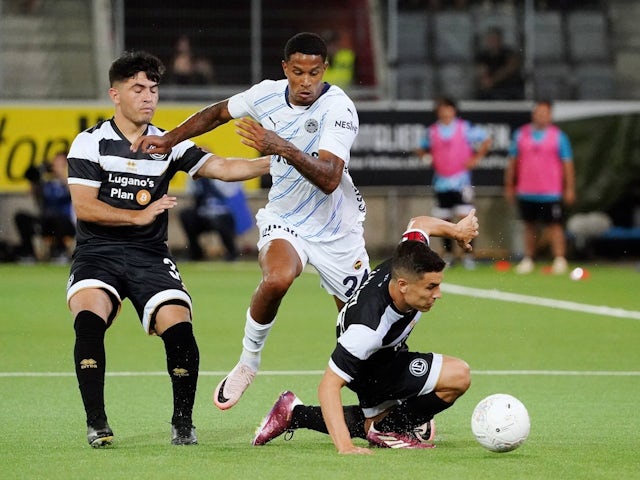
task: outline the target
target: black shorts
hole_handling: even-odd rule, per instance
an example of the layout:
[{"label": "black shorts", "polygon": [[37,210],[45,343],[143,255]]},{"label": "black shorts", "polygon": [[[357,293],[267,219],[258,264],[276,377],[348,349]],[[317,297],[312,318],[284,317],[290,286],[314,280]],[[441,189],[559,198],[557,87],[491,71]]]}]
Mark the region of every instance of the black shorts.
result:
[{"label": "black shorts", "polygon": [[564,218],[564,211],[562,203],[559,201],[540,201],[542,202],[518,199],[520,218],[526,222],[539,222],[545,224],[558,223],[562,223]]},{"label": "black shorts", "polygon": [[191,309],[192,305],[191,299],[183,283],[175,262],[166,245],[148,247],[128,244],[130,245],[80,245],[74,253],[67,288],[67,301],[80,290],[87,288],[100,288],[107,291],[115,305],[108,321],[113,321],[119,311],[121,302],[126,298],[130,299],[146,332],[152,334],[155,315],[161,305],[169,303],[180,303]]},{"label": "black shorts", "polygon": [[437,205],[433,209],[432,215],[437,218],[452,220],[457,218],[466,216],[473,207],[473,187],[466,187],[462,190],[452,190],[436,192]]},{"label": "black shorts", "polygon": [[360,406],[368,419],[408,398],[427,394],[434,390],[441,372],[443,359],[441,354],[431,353],[410,352],[405,350],[398,352],[391,361],[377,364],[362,376],[363,379],[352,381],[348,386],[357,394]]}]

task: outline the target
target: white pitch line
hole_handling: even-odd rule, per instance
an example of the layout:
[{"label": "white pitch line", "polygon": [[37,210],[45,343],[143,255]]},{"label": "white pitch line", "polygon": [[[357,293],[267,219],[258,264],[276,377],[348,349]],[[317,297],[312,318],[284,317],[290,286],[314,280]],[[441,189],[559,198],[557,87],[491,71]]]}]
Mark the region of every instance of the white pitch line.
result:
[{"label": "white pitch line", "polygon": [[[492,376],[610,376],[633,377],[640,376],[640,371],[580,371],[570,370],[566,371],[562,370],[474,370],[471,375]],[[75,372],[0,372],[0,378],[55,377],[75,377]],[[258,376],[319,376],[323,374],[324,370],[283,370],[281,371],[262,371],[258,372]],[[167,376],[167,372],[160,371],[142,372],[120,371],[122,372],[107,372],[106,377],[136,377]],[[228,371],[200,371],[199,376],[224,376],[228,374]]]},{"label": "white pitch line", "polygon": [[541,297],[510,293],[497,290],[474,288],[459,285],[443,283],[441,288],[444,292],[486,299],[498,300],[516,303],[520,303],[581,312],[592,314],[640,320],[640,311],[627,310],[613,307],[592,305],[562,300],[557,300]]}]

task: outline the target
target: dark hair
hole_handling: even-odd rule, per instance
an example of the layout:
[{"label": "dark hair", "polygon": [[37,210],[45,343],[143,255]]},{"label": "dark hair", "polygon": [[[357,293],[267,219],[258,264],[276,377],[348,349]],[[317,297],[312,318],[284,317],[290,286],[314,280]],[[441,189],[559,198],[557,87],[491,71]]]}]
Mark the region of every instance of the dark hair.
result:
[{"label": "dark hair", "polygon": [[444,96],[443,97],[439,97],[435,99],[434,104],[434,112],[438,112],[437,111],[441,106],[445,106],[452,107],[456,110],[456,113],[458,110],[456,102],[453,98]]},{"label": "dark hair", "polygon": [[327,46],[322,37],[314,33],[308,32],[302,32],[295,35],[288,40],[284,48],[284,60],[287,62],[292,54],[299,53],[310,55],[320,55],[326,62],[328,54]]},{"label": "dark hair", "polygon": [[133,77],[140,72],[144,72],[149,80],[159,83],[161,78],[165,71],[163,63],[155,56],[143,51],[126,51],[112,63],[109,72],[109,79],[111,87],[115,82],[124,81]]},{"label": "dark hair", "polygon": [[443,271],[446,265],[443,259],[424,242],[412,240],[407,240],[400,243],[396,248],[392,257],[392,277],[397,278],[400,276],[407,275],[420,276],[425,273],[435,272],[439,272]]}]

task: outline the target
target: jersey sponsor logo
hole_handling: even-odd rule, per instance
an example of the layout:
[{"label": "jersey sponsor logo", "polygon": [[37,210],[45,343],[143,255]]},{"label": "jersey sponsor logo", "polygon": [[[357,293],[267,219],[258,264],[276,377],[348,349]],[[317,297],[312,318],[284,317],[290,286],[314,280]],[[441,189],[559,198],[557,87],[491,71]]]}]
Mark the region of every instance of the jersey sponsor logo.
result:
[{"label": "jersey sponsor logo", "polygon": [[151,199],[151,195],[149,191],[145,190],[141,190],[137,192],[136,197],[135,197],[138,204],[143,206],[148,204],[149,203]]},{"label": "jersey sponsor logo", "polygon": [[164,154],[151,153],[153,154],[150,154],[150,157],[155,160],[164,160],[167,156],[169,154],[164,153]]},{"label": "jersey sponsor logo", "polygon": [[428,371],[428,365],[425,360],[421,358],[417,358],[410,363],[409,368],[410,373],[414,376],[419,377],[424,376]]},{"label": "jersey sponsor logo", "polygon": [[134,200],[134,195],[132,192],[128,192],[123,190],[119,188],[111,188],[110,193],[110,197],[113,198],[117,198],[123,200]]},{"label": "jersey sponsor logo", "polygon": [[314,119],[310,119],[305,122],[304,126],[305,130],[309,133],[315,133],[318,131],[319,125],[318,121]]},{"label": "jersey sponsor logo", "polygon": [[155,181],[150,178],[136,178],[123,175],[118,175],[113,173],[109,173],[108,178],[108,182],[115,183],[119,185],[124,187],[129,186],[135,186],[145,188],[153,188],[155,185]]},{"label": "jersey sponsor logo", "polygon": [[295,230],[287,226],[285,226],[277,224],[271,224],[266,227],[261,231],[261,235],[263,238],[266,237],[270,236],[275,230],[282,230],[296,237],[298,237],[298,235]]},{"label": "jersey sponsor logo", "polygon": [[355,133],[359,132],[358,131],[358,127],[351,121],[342,121],[336,120],[334,126],[353,131]]}]

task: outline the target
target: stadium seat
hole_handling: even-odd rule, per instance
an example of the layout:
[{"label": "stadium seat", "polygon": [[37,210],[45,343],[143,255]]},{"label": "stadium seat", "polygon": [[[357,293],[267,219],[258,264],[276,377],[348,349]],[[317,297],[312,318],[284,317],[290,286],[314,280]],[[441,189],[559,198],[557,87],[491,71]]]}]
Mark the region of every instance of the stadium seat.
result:
[{"label": "stadium seat", "polygon": [[398,63],[425,62],[428,57],[428,18],[426,13],[418,12],[404,12],[398,14]]},{"label": "stadium seat", "polygon": [[567,19],[568,45],[569,49],[570,59],[574,62],[608,61],[611,57],[610,44],[606,18],[600,11],[573,11],[568,14]]},{"label": "stadium seat", "polygon": [[430,99],[434,97],[434,86],[433,71],[428,65],[422,64],[406,64],[404,65],[399,65],[397,71],[397,91],[398,99],[407,100],[417,100]]},{"label": "stadium seat", "polygon": [[534,60],[536,63],[541,62],[557,62],[564,61],[566,51],[562,23],[561,13],[557,11],[544,11],[535,13],[534,22]]},{"label": "stadium seat", "polygon": [[457,100],[469,99],[474,98],[473,71],[472,67],[468,64],[464,63],[446,63],[438,66],[437,70],[438,74],[438,82],[440,95],[450,96]]},{"label": "stadium seat", "polygon": [[533,73],[533,78],[535,90],[535,96],[538,98],[544,98],[552,100],[558,100],[571,99],[573,96],[573,88],[570,67],[564,63],[544,63],[536,66]]},{"label": "stadium seat", "polygon": [[457,62],[468,62],[473,60],[474,54],[474,31],[473,20],[470,12],[444,11],[435,14],[434,19],[434,49],[435,59],[438,63]]},{"label": "stadium seat", "polygon": [[610,100],[616,98],[615,76],[612,65],[606,64],[585,64],[576,65],[575,71],[577,99],[582,100]]}]

